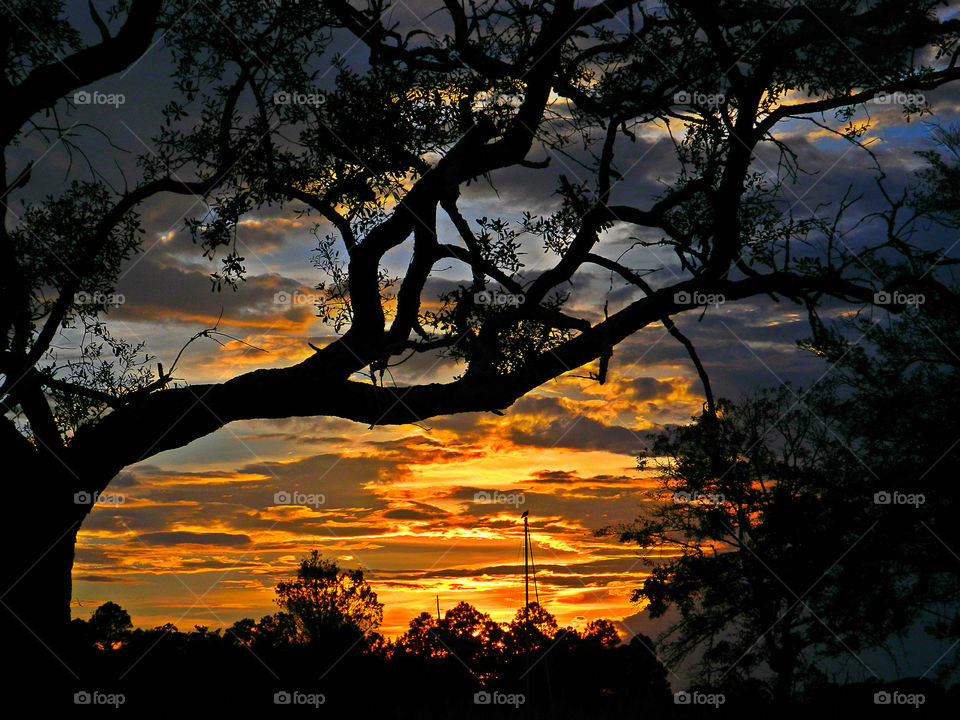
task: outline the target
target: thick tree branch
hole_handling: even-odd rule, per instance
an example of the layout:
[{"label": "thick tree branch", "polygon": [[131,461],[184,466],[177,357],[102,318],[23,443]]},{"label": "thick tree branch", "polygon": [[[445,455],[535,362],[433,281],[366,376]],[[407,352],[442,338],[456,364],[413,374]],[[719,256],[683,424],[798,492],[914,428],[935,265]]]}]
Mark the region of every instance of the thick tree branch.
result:
[{"label": "thick tree branch", "polygon": [[56,62],[37,67],[18,85],[4,88],[6,109],[0,122],[0,146],[7,147],[20,129],[33,115],[53,106],[61,99],[75,90],[96,81],[122,71],[132,65],[149,47],[157,30],[162,4],[161,0],[134,0],[124,24],[116,35],[97,44],[83,49]]},{"label": "thick tree branch", "polygon": [[[679,292],[699,292],[703,287],[694,282],[686,282],[656,291],[556,347],[542,353],[514,373],[493,375],[487,370],[469,369],[458,381],[397,388],[371,385],[348,380],[338,357],[343,351],[336,342],[299,364],[288,368],[256,370],[217,385],[200,385],[159,391],[109,414],[95,426],[78,430],[68,451],[79,468],[109,463],[113,472],[167,449],[177,448],[237,420],[309,416],[335,416],[372,425],[414,423],[435,416],[474,411],[502,411],[539,385],[595,360],[640,328],[691,308],[675,299]],[[875,289],[838,279],[773,273],[759,277],[718,283],[710,287],[730,301],[774,293],[795,297],[814,291],[864,303],[872,302]]]}]

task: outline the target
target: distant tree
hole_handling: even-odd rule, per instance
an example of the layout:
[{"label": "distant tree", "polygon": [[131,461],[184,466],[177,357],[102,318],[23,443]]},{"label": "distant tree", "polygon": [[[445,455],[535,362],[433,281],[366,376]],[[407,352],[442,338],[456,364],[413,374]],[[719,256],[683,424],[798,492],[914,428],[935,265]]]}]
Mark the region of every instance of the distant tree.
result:
[{"label": "distant tree", "polygon": [[377,600],[377,595],[366,581],[362,569],[341,570],[335,562],[324,558],[315,549],[300,563],[295,580],[279,582],[276,589],[277,603],[296,620],[297,626],[309,642],[341,644],[355,642],[379,626],[383,618],[383,604]]},{"label": "distant tree", "polygon": [[304,636],[295,618],[292,614],[285,612],[278,613],[261,617],[259,621],[249,618],[244,618],[237,621],[226,630],[225,636],[230,643],[252,647],[262,647],[273,648],[285,646],[304,641]]},{"label": "distant tree", "polygon": [[569,628],[561,631],[555,617],[537,602],[530,602],[527,607],[518,609],[514,617],[505,629],[506,633],[503,640],[507,653],[519,656],[524,656],[528,653],[542,651],[548,648],[559,632],[570,633]]},{"label": "distant tree", "polygon": [[502,672],[505,648],[503,641],[507,629],[487,615],[468,603],[461,602],[446,611],[440,620],[428,613],[422,613],[411,620],[407,631],[392,644],[391,653],[396,659],[406,658],[432,662],[434,668],[441,667],[443,672],[452,676],[467,674],[467,678],[478,680],[488,680],[496,677]]},{"label": "distant tree", "polygon": [[601,648],[606,649],[610,649],[617,646],[621,643],[621,638],[615,624],[611,620],[602,618],[590,621],[585,628],[582,634],[583,640],[590,644],[595,644]]},{"label": "distant tree", "polygon": [[294,615],[288,612],[279,612],[274,614],[263,616],[256,624],[254,639],[255,644],[262,644],[269,647],[278,647],[304,641],[304,637],[302,628]]},{"label": "distant tree", "polygon": [[252,618],[244,618],[233,623],[226,631],[226,636],[231,642],[247,646],[251,646],[256,636],[257,622]]},{"label": "distant tree", "polygon": [[444,613],[444,618],[438,625],[439,636],[449,651],[466,662],[478,676],[488,676],[496,672],[496,655],[502,650],[503,628],[486,613],[482,613],[469,603],[461,602]]},{"label": "distant tree", "polygon": [[114,649],[127,639],[133,626],[129,614],[116,603],[109,601],[96,608],[89,621],[89,625],[96,643],[101,649]]},{"label": "distant tree", "polygon": [[446,651],[443,647],[437,629],[437,618],[427,612],[423,612],[409,621],[408,628],[392,645],[393,652],[402,655],[408,655],[423,658],[438,658],[443,656]]}]

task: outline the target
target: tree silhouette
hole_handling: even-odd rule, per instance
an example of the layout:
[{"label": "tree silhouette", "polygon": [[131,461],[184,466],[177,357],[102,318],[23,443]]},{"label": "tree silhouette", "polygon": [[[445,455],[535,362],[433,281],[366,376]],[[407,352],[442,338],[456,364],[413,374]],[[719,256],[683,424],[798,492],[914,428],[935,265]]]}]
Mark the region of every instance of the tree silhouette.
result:
[{"label": "tree silhouette", "polygon": [[877,646],[905,623],[901,579],[878,545],[860,544],[876,525],[873,478],[864,472],[851,448],[856,443],[829,391],[798,392],[786,385],[775,391],[764,391],[735,403],[720,401],[717,417],[706,413],[692,424],[658,434],[649,453],[657,459],[661,487],[655,509],[632,525],[617,529],[621,540],[645,547],[652,572],[633,598],[648,601],[650,616],[661,617],[673,606],[681,617],[662,637],[666,663],[675,663],[697,652],[700,679],[707,684],[722,682],[729,688],[767,678],[769,695],[780,707],[789,704],[797,683],[818,680],[817,659]]},{"label": "tree silhouette", "polygon": [[95,610],[89,621],[90,628],[98,644],[105,649],[112,648],[118,645],[127,638],[132,627],[130,615],[116,603],[106,602]]},{"label": "tree silhouette", "polygon": [[[956,516],[960,501],[955,480],[960,467],[960,360],[955,353],[960,344],[960,289],[954,284],[937,286],[932,282],[923,287],[926,303],[906,309],[890,323],[869,315],[850,318],[841,328],[819,328],[808,344],[836,368],[830,383],[837,387],[836,409],[846,426],[852,429],[851,447],[860,459],[860,493],[882,502],[874,507],[875,530],[862,540],[865,561],[857,566],[862,588],[872,588],[880,577],[896,577],[896,583],[883,582],[883,597],[866,591],[856,612],[863,616],[882,616],[895,607],[902,627],[921,621],[934,636],[955,639],[960,636],[960,586],[951,549],[960,545]],[[937,671],[947,674],[959,661],[955,652],[938,662]],[[852,333],[862,339],[855,346]]]},{"label": "tree silhouette", "polygon": [[332,645],[343,648],[349,647],[370,631],[379,626],[383,618],[383,605],[364,577],[363,570],[341,570],[335,562],[322,557],[316,549],[300,562],[295,580],[278,584],[276,590],[278,604],[295,619],[300,631],[310,643]]},{"label": "tree silhouette", "polygon": [[[387,3],[224,2],[214,10],[182,0],[131,0],[102,17],[92,2],[84,10],[100,37],[88,44],[61,2],[15,3],[19,21],[4,23],[5,110],[0,127],[5,156],[0,233],[0,446],[9,476],[29,480],[35,513],[13,513],[2,526],[3,633],[35,663],[63,672],[46,648],[57,646],[69,621],[70,577],[76,534],[95,498],[124,467],[243,419],[329,415],[376,425],[405,423],[462,411],[502,411],[536,386],[584,364],[603,383],[616,345],[645,326],[660,322],[704,366],[670,317],[706,308],[697,298],[723,296],[728,303],[769,294],[814,310],[825,298],[855,304],[872,303],[885,278],[867,271],[879,249],[850,242],[844,226],[819,212],[798,220],[777,204],[798,169],[781,123],[847,111],[883,92],[921,92],[960,78],[954,59],[958,23],[935,18],[940,2],[810,0],[784,7],[782,2],[620,1],[581,7],[572,2],[437,4],[443,22],[403,34],[388,23]],[[222,261],[211,277],[216,288],[238,284],[245,272],[236,239],[244,215],[269,205],[318,220],[319,313],[343,334],[297,365],[242,374],[215,385],[177,381],[175,359],[152,369],[139,345],[117,337],[107,315],[123,264],[143,252],[141,211],[168,194],[197,197],[211,209],[186,225],[205,255]],[[76,104],[92,84],[108,89],[112,75],[140,72],[161,96],[143,54],[157,54],[173,72],[149,151],[114,173],[123,153],[85,153],[75,134],[90,126]],[[486,218],[471,225],[458,205],[465,185],[508,168],[557,187],[562,206],[551,217]],[[677,171],[655,198],[620,193],[624,156],[641,131],[671,120],[686,131],[676,142]],[[677,273],[653,278],[603,250],[614,228],[644,234],[644,242],[673,253]],[[393,388],[382,383],[386,368],[409,356],[441,351],[464,365],[450,381]],[[566,289],[579,273],[598,268],[615,276],[633,291],[629,301],[601,312],[584,311]],[[49,149],[61,143],[86,162],[55,190],[43,186],[38,164]],[[437,264],[456,264],[466,279],[432,310],[423,296]],[[543,158],[557,157],[577,142],[592,156],[579,178],[556,176]],[[366,47],[368,64],[357,70],[336,56],[331,38],[344,34]],[[519,237],[544,245],[548,262],[543,271],[526,265]],[[409,251],[409,263],[401,278],[388,277],[382,260],[399,247]],[[884,244],[909,271],[914,244]],[[65,327],[86,338],[69,354],[60,340]],[[755,160],[767,148],[781,154],[775,171]],[[316,88],[318,68],[332,69],[331,84]],[[852,124],[837,133],[855,143],[863,130]],[[317,100],[306,104],[277,101],[292,94]],[[441,216],[456,230],[441,238]],[[907,113],[925,113],[923,104],[910,102]]]},{"label": "tree silhouette", "polygon": [[249,617],[236,622],[228,629],[228,636],[238,643],[250,647],[275,647],[287,645],[302,641],[303,637],[301,630],[294,615],[286,612],[280,612],[275,614],[264,616],[257,622]]}]

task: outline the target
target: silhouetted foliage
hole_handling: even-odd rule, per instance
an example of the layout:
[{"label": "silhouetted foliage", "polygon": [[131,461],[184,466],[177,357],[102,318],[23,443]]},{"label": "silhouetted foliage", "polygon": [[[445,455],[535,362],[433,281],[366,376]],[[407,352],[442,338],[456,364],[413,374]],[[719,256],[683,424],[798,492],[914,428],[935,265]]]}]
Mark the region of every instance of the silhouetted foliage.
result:
[{"label": "silhouetted foliage", "polygon": [[[550,613],[535,603],[504,624],[463,601],[446,611],[441,620],[425,612],[411,620],[407,631],[391,642],[374,632],[361,633],[358,621],[379,621],[383,610],[358,571],[343,570],[313,551],[299,566],[296,580],[280,582],[276,589],[285,606],[296,608],[297,614],[282,611],[256,621],[246,617],[224,630],[198,626],[186,633],[169,624],[149,630],[125,631],[127,613],[111,602],[96,611],[97,627],[109,627],[108,637],[124,637],[109,651],[90,629],[94,622],[74,621],[74,653],[84,661],[83,683],[125,694],[124,710],[139,717],[168,717],[174,708],[190,707],[195,712],[214,710],[238,717],[264,717],[278,711],[274,693],[295,692],[324,697],[321,712],[352,711],[361,697],[365,713],[401,718],[496,717],[498,713],[521,713],[524,717],[577,718],[597,713],[625,714],[668,709],[670,698],[665,669],[654,657],[651,640],[638,635],[625,645],[611,620],[593,620],[581,631],[561,627]],[[477,693],[498,693],[502,697],[520,698],[518,706],[477,704]],[[345,625],[353,630],[353,645],[344,651],[340,631]],[[154,689],[160,683],[165,691],[159,698]]]},{"label": "silhouetted foliage", "polygon": [[[728,304],[772,295],[814,312],[828,300],[862,308],[893,275],[918,283],[928,275],[930,250],[897,233],[878,248],[852,237],[865,222],[884,227],[875,214],[847,223],[853,203],[796,214],[788,187],[800,174],[796,119],[836,114],[835,137],[857,144],[868,126],[851,118],[880,93],[913,93],[902,109],[907,119],[932,112],[920,95],[960,78],[953,54],[959,27],[936,16],[940,0],[693,2],[436,2],[406,31],[392,24],[390,2],[222,2],[213,8],[184,0],[131,0],[100,14],[95,3],[14,3],[4,38],[5,106],[0,141],[10,165],[3,181],[0,239],[0,447],[13,473],[38,478],[43,517],[5,523],[3,544],[46,549],[44,538],[64,536],[41,559],[10,551],[4,571],[7,628],[39,658],[49,655],[24,626],[55,643],[69,622],[70,574],[76,532],[93,505],[71,502],[77,492],[93,498],[126,466],[186,444],[240,418],[334,416],[374,424],[400,424],[465,411],[502,411],[546,381],[587,364],[602,383],[615,346],[642,329],[662,322],[703,370],[692,344],[672,322],[672,315],[706,312],[698,297],[722,295]],[[243,220],[265,209],[315,221],[318,313],[339,335],[300,363],[241,374],[220,384],[190,384],[176,375],[179,354],[157,364],[146,345],[119,337],[109,316],[122,269],[143,252],[149,205],[180,194],[205,209],[184,219],[186,230],[209,261],[211,288],[237,287],[245,275]],[[547,216],[465,218],[460,197],[471,182],[505,171],[557,190],[558,207]],[[81,99],[128,75],[150,90],[141,124],[143,151],[130,157]],[[653,191],[625,186],[626,172],[645,137],[667,125],[674,163]],[[461,366],[441,382],[394,387],[382,381],[386,370],[416,355],[442,353]],[[648,273],[607,243],[613,229],[668,252],[670,272]],[[599,269],[623,284],[619,298],[600,312],[579,297],[583,278]],[[61,185],[35,165],[61,147],[71,156]],[[574,179],[547,166],[582,146]],[[456,267],[456,287],[431,298],[441,268]],[[544,249],[544,263],[529,263],[520,239]],[[412,258],[396,278],[386,268],[388,255]],[[110,141],[93,153],[89,136]],[[192,339],[217,335],[210,327]]]},{"label": "silhouetted foliage", "polygon": [[362,570],[341,570],[335,562],[321,557],[318,551],[314,551],[300,563],[295,580],[278,584],[276,591],[278,604],[295,619],[298,632],[303,634],[309,642],[346,648],[358,642],[363,635],[379,626],[383,617],[383,605],[377,599],[377,595],[366,581]]},{"label": "silhouetted foliage", "polygon": [[[817,324],[815,336],[802,344],[827,358],[833,374],[806,393],[786,385],[732,402],[720,401],[716,417],[706,412],[690,425],[668,429],[655,436],[642,468],[653,458],[661,486],[652,508],[631,525],[615,529],[621,540],[659,551],[647,556],[653,572],[633,597],[647,602],[652,618],[676,609],[680,618],[657,644],[668,664],[696,657],[701,683],[732,695],[765,695],[782,706],[815,695],[832,680],[821,671],[823,657],[854,659],[865,650],[884,647],[895,656],[895,644],[919,623],[937,638],[960,638],[960,585],[952,550],[960,541],[957,525],[960,418],[960,360],[953,349],[960,346],[960,295],[952,286],[931,284],[936,294],[915,306],[900,309],[895,320],[865,313],[831,328]],[[959,663],[953,647],[937,663],[936,673],[945,683]]]},{"label": "silhouetted foliage", "polygon": [[[880,93],[911,93],[902,110],[908,119],[932,111],[918,95],[958,80],[958,22],[938,18],[942,0],[731,0],[456,2],[418,5],[412,29],[397,29],[389,1],[358,2],[122,0],[101,14],[96,3],[11,2],[3,23],[2,208],[0,230],[0,451],[10,476],[30,478],[35,513],[12,513],[1,526],[0,623],[24,659],[22,681],[63,672],[54,652],[67,634],[76,533],[93,506],[73,499],[97,496],[123,468],[242,419],[329,416],[375,424],[400,424],[466,411],[502,411],[545,382],[584,365],[602,383],[616,345],[643,329],[661,322],[703,370],[695,350],[670,317],[709,311],[696,297],[723,295],[728,304],[767,296],[797,304],[812,317],[829,301],[856,308],[874,304],[877,290],[925,285],[951,261],[949,239],[931,249],[874,212],[847,222],[853,203],[796,210],[789,186],[807,169],[799,166],[797,118],[816,122],[832,112],[840,123],[825,130],[856,145],[869,126],[852,118]],[[339,336],[298,363],[243,373],[221,383],[192,384],[175,374],[179,354],[156,366],[147,346],[118,337],[108,314],[124,266],[143,254],[149,204],[180,194],[205,210],[184,219],[185,229],[209,261],[212,289],[236,288],[246,275],[241,226],[251,214],[269,208],[317,223],[317,312]],[[470,182],[502,172],[555,188],[559,204],[550,215],[467,219],[460,198]],[[154,117],[142,119],[145,150],[130,158],[78,98],[128,75],[149,91]],[[252,638],[364,628],[354,617],[311,612],[292,595],[291,614],[239,629]],[[648,135],[669,123],[673,164],[651,192],[625,186],[626,169]],[[441,353],[460,365],[447,379],[398,387],[383,382],[388,369],[419,355]],[[649,274],[608,242],[614,229],[670,256]],[[600,269],[622,284],[620,299],[599,308],[581,299],[582,279]],[[61,146],[69,155],[65,178],[52,180],[39,164]],[[575,178],[544,172],[552,158],[564,164],[572,147],[582,147]],[[435,299],[431,290],[453,264],[458,285]],[[520,236],[543,248],[543,262],[527,263]],[[885,233],[879,245],[857,242],[867,225]],[[411,258],[397,278],[384,268],[394,256]],[[522,642],[539,646],[548,635],[526,626]],[[931,207],[949,211],[948,199],[929,193]],[[706,375],[701,372],[708,407],[714,405]],[[340,39],[364,57],[340,53]]]}]

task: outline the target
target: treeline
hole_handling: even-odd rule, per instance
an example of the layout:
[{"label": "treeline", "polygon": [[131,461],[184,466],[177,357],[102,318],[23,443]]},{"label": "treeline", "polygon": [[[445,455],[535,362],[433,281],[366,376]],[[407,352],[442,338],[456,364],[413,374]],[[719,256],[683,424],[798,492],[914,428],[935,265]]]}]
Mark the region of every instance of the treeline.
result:
[{"label": "treeline", "polygon": [[[88,710],[102,714],[104,704],[136,717],[161,717],[206,712],[235,717],[263,717],[352,713],[386,718],[533,717],[665,716],[673,703],[665,669],[656,659],[651,640],[641,635],[623,644],[611,620],[594,620],[581,630],[560,626],[552,615],[536,603],[519,610],[511,622],[501,623],[464,601],[446,611],[441,619],[426,612],[410,620],[408,631],[391,641],[375,630],[382,620],[382,606],[360,570],[344,571],[315,552],[301,563],[296,580],[277,585],[279,612],[257,619],[245,618],[222,630],[198,626],[186,633],[169,624],[151,629],[133,629],[129,614],[113,602],[100,606],[89,620],[73,620],[74,651],[85,671],[74,692],[89,694]],[[77,708],[82,711],[87,697],[81,694]]]}]

